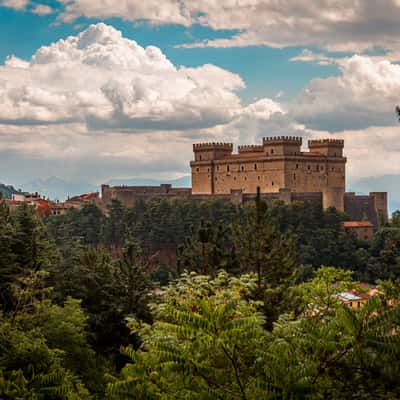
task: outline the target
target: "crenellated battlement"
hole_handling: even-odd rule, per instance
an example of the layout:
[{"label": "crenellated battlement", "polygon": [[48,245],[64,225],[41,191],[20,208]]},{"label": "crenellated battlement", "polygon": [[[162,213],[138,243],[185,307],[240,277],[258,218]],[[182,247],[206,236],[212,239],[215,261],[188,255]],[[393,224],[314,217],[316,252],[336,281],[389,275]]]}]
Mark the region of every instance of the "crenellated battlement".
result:
[{"label": "crenellated battlement", "polygon": [[239,154],[243,153],[256,152],[263,152],[263,150],[264,150],[262,145],[239,145],[238,148],[238,152]]},{"label": "crenellated battlement", "polygon": [[344,147],[344,140],[340,139],[331,139],[327,138],[329,139],[322,139],[312,140],[308,140],[308,146],[311,147],[324,146],[328,145]]},{"label": "crenellated battlement", "polygon": [[302,144],[302,137],[290,136],[275,136],[273,137],[264,137],[263,140],[263,144],[266,145],[278,143],[284,143],[300,145]]},{"label": "crenellated battlement", "polygon": [[233,145],[232,143],[214,142],[210,142],[206,143],[199,143],[193,144],[193,150],[194,152],[203,151],[215,150],[222,151],[228,151],[232,152],[233,150]]}]

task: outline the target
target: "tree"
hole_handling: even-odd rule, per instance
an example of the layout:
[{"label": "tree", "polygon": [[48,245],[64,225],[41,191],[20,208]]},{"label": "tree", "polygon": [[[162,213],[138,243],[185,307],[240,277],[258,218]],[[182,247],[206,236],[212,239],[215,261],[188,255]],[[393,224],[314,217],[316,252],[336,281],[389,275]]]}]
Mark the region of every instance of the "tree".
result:
[{"label": "tree", "polygon": [[255,277],[245,276],[238,278],[232,278],[225,272],[219,272],[215,279],[193,273],[183,274],[177,284],[172,284],[163,292],[160,305],[156,306],[154,310],[157,321],[151,328],[132,319],[130,326],[132,330],[139,333],[142,338],[142,348],[135,353],[128,349],[126,353],[131,355],[133,362],[123,369],[120,380],[114,378],[108,389],[108,395],[118,397],[185,399],[194,398],[229,398],[248,399],[252,398],[256,387],[255,378],[257,345],[261,345],[263,317],[256,310],[256,304],[245,300],[245,296],[255,284]]},{"label": "tree", "polygon": [[231,232],[220,224],[214,225],[210,223],[206,223],[202,220],[197,231],[193,233],[191,237],[187,239],[184,245],[179,247],[179,266],[180,270],[195,271],[201,274],[208,274],[214,276],[219,269],[223,269],[229,272],[239,272],[239,261],[236,255],[235,249],[232,243]]}]

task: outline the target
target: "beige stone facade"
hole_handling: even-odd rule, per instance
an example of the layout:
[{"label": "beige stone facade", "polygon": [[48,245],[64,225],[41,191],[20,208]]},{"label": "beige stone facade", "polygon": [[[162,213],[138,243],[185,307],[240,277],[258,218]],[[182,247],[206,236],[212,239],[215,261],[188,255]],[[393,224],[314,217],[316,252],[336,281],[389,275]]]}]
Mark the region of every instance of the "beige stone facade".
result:
[{"label": "beige stone facade", "polygon": [[340,140],[327,139],[319,140],[312,140],[308,142],[309,151],[301,152],[302,138],[296,137],[279,136],[264,138],[262,145],[254,145],[238,146],[238,154],[233,154],[233,145],[229,143],[202,143],[193,145],[194,159],[190,164],[192,175],[192,195],[223,195],[239,190],[244,194],[256,193],[259,186],[261,193],[277,193],[283,189],[287,189],[294,193],[322,193],[323,203],[324,208],[332,206],[344,211],[344,199],[346,176],[345,169],[346,159],[343,155],[344,142]]}]

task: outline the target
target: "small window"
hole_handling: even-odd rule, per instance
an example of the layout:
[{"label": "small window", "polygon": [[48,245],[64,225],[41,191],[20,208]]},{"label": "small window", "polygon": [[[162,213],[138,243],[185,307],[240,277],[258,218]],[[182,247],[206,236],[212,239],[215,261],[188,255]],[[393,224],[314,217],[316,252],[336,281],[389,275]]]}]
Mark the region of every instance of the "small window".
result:
[{"label": "small window", "polygon": [[352,307],[353,303],[351,302],[349,302],[349,306]]},{"label": "small window", "polygon": [[294,181],[296,181],[296,174],[294,172],[293,177]]},{"label": "small window", "polygon": [[219,171],[219,166],[217,166],[217,171]]},{"label": "small window", "polygon": [[259,182],[261,178],[259,175],[258,178]]},{"label": "small window", "polygon": [[274,149],[271,149],[271,154],[274,154]]},{"label": "small window", "polygon": [[207,171],[210,172],[210,168],[208,168]]},{"label": "small window", "polygon": [[311,168],[311,166],[309,164],[307,168],[308,168],[309,171]]},{"label": "small window", "polygon": [[199,172],[199,168],[197,166],[196,171]]},{"label": "small window", "polygon": [[357,303],[357,307],[360,308],[361,307],[361,303],[359,300]]},{"label": "small window", "polygon": [[274,181],[272,181],[272,186],[274,186]]},{"label": "small window", "polygon": [[199,160],[202,161],[202,155],[199,155]]},{"label": "small window", "polygon": [[254,170],[257,170],[257,164],[254,164]]},{"label": "small window", "polygon": [[244,180],[247,181],[247,177],[245,175]]},{"label": "small window", "polygon": [[243,173],[244,169],[244,166],[241,166],[241,170]]},{"label": "small window", "polygon": [[228,164],[227,166],[227,172],[229,172],[230,171],[229,166]]},{"label": "small window", "polygon": [[319,172],[320,168],[318,164],[316,168],[317,172]]},{"label": "small window", "polygon": [[298,169],[299,168],[299,164],[296,164],[296,169]]},{"label": "small window", "polygon": [[234,177],[234,181],[236,181],[236,177]]}]

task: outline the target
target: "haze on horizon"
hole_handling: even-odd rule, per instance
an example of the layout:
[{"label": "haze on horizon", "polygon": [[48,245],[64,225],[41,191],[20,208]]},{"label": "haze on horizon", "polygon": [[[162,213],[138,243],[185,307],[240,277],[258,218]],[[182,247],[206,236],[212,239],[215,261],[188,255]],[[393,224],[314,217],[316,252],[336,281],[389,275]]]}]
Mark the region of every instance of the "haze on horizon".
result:
[{"label": "haze on horizon", "polygon": [[[175,179],[188,174],[193,141],[225,141],[241,144],[259,143],[263,136],[286,135],[301,136],[305,139],[324,137],[345,139],[345,152],[348,159],[347,175],[349,189],[391,190],[400,176],[400,130],[394,109],[399,102],[400,76],[400,1],[394,0],[351,2],[344,0],[293,0],[278,2],[263,0],[224,1],[196,0],[137,1],[87,0],[38,1],[33,0],[0,0],[0,182],[20,184],[40,178],[57,176],[67,181],[84,181],[96,185],[116,178]],[[400,202],[400,192],[392,193],[392,201]]]}]

